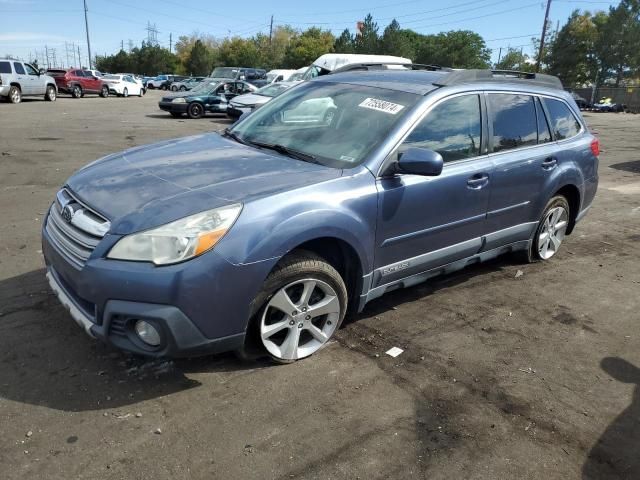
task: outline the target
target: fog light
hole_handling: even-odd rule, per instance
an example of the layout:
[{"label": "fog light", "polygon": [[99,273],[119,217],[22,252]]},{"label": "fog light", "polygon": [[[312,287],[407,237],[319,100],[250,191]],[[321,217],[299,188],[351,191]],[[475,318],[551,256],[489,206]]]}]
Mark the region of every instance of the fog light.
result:
[{"label": "fog light", "polygon": [[161,342],[161,338],[159,333],[157,329],[150,323],[146,321],[142,320],[138,320],[135,325],[135,330],[139,338],[145,343],[150,346],[154,347],[159,346]]}]

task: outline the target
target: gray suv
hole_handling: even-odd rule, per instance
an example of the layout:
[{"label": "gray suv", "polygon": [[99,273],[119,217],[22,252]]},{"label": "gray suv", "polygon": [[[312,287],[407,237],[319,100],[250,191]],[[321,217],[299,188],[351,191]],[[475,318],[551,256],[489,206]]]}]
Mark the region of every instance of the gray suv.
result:
[{"label": "gray suv", "polygon": [[20,103],[23,96],[44,96],[45,100],[50,101],[55,101],[57,96],[57,89],[55,81],[52,77],[41,73],[31,65],[17,60],[5,59],[0,59],[0,98],[7,98],[12,103]]}]

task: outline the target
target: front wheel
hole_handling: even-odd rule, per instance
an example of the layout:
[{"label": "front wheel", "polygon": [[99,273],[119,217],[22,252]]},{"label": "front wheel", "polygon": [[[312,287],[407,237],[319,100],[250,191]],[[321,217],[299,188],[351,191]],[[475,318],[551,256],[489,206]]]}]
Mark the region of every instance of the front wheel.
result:
[{"label": "front wheel", "polygon": [[322,258],[310,252],[301,251],[292,254],[283,260],[266,279],[262,289],[253,303],[260,308],[253,317],[247,342],[247,349],[257,348],[267,353],[274,362],[281,363],[289,363],[310,356],[324,347],[342,323],[346,311],[348,299],[347,291],[344,281],[338,272]]},{"label": "front wheel", "polygon": [[139,94],[139,97],[143,97],[144,93],[144,89],[142,88],[140,88],[139,92],[138,96]]},{"label": "front wheel", "polygon": [[191,104],[190,104],[187,110],[187,113],[190,118],[195,119],[201,118],[204,114],[204,107],[199,103],[195,102]]},{"label": "front wheel", "polygon": [[129,96],[128,89],[125,87],[123,91],[123,97],[125,97],[125,98]]},{"label": "front wheel", "polygon": [[570,207],[568,201],[564,196],[559,195],[552,198],[548,203],[543,213],[533,237],[531,243],[528,253],[528,261],[532,262],[549,260],[556,254],[565,238],[570,219]]},{"label": "front wheel", "polygon": [[48,85],[46,91],[45,96],[45,100],[48,101],[52,102],[56,100],[56,89],[52,85]]},{"label": "front wheel", "polygon": [[105,98],[109,96],[109,90],[107,86],[103,86],[101,89],[100,96],[103,98]]}]

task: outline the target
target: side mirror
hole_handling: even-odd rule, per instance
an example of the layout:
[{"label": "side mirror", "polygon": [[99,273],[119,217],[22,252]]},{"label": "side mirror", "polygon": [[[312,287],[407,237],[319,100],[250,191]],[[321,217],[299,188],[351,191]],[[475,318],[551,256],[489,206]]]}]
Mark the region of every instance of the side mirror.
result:
[{"label": "side mirror", "polygon": [[396,168],[399,173],[403,173],[426,176],[437,176],[441,174],[443,167],[443,158],[439,153],[432,150],[420,148],[409,148],[402,153],[397,163]]}]

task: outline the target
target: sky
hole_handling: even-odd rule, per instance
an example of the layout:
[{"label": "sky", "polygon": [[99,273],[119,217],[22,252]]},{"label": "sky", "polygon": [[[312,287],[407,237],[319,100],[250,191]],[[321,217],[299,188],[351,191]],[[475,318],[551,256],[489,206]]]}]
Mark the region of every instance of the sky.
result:
[{"label": "sky", "polygon": [[[467,29],[479,33],[493,51],[492,60],[496,62],[501,46],[505,52],[508,47],[522,48],[525,53],[533,54],[532,37],[540,37],[547,0],[350,0],[326,0],[311,2],[296,0],[279,0],[272,2],[261,0],[226,1],[222,0],[86,0],[92,56],[117,53],[121,46],[138,45],[149,36],[148,25],[157,28],[157,41],[167,48],[179,37],[196,31],[222,38],[229,36],[247,37],[259,32],[268,33],[272,14],[274,26],[288,24],[301,30],[314,25],[327,29],[338,35],[347,27],[353,32],[356,22],[371,12],[381,31],[395,17],[403,28],[410,28],[420,33],[429,34],[450,30]],[[88,63],[83,0],[0,0],[0,56],[10,54],[28,61],[37,55],[42,66],[46,48],[51,62],[54,54],[58,66],[76,65],[79,46],[83,66]],[[605,10],[619,1],[571,0],[552,0],[550,18],[553,28],[564,23],[574,9],[591,10]]]}]

